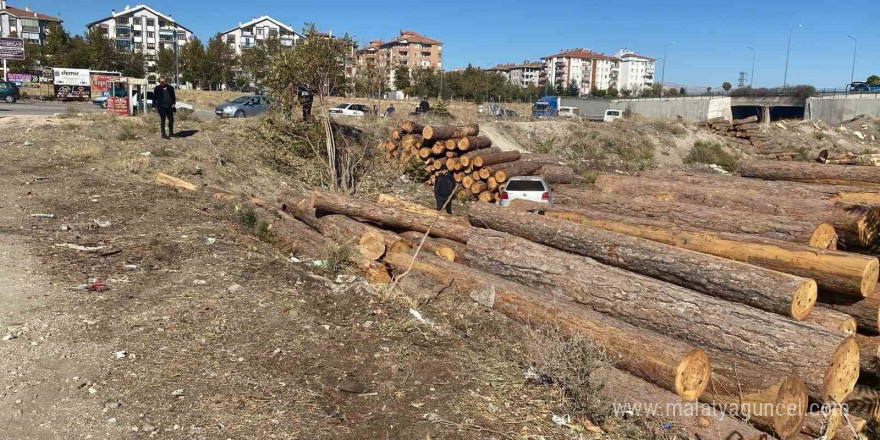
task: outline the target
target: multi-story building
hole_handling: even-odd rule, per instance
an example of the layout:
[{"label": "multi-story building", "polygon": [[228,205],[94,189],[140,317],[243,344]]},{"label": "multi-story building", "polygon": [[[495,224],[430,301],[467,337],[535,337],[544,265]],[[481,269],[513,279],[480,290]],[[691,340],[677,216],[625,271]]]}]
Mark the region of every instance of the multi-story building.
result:
[{"label": "multi-story building", "polygon": [[656,60],[646,56],[635,53],[627,49],[621,49],[614,55],[618,62],[618,77],[617,87],[619,91],[627,90],[631,91],[635,96],[645,90],[649,90],[653,87]]},{"label": "multi-story building", "polygon": [[496,72],[504,75],[511,83],[524,88],[530,86],[538,86],[541,73],[544,68],[544,64],[540,62],[531,62],[527,60],[520,64],[501,64],[487,70]]},{"label": "multi-story building", "polygon": [[163,14],[146,5],[137,5],[133,7],[126,6],[124,10],[118,12],[112,9],[111,16],[90,23],[86,26],[89,31],[96,30],[107,36],[119,49],[139,51],[143,53],[147,62],[147,72],[154,72],[157,58],[159,51],[165,49],[173,50],[187,43],[192,37],[192,31],[176,22],[170,15]]},{"label": "multi-story building", "polygon": [[414,31],[403,30],[400,35],[387,42],[380,40],[373,40],[367,45],[357,50],[357,66],[361,68],[373,65],[388,71],[391,88],[395,90],[394,81],[394,71],[400,66],[405,66],[410,70],[418,68],[429,68],[437,70],[442,69],[442,42],[429,38]]},{"label": "multi-story building", "polygon": [[543,57],[544,67],[543,75],[540,84],[549,84],[552,88],[560,84],[564,87],[569,87],[573,84],[578,87],[580,95],[588,95],[592,89],[605,90],[617,85],[617,61],[614,57],[592,51],[588,49],[573,49],[562,51],[556,54]]},{"label": "multi-story building", "polygon": [[229,45],[233,47],[238,55],[242,55],[242,51],[260,44],[269,39],[277,38],[283,46],[290,47],[294,47],[303,36],[295,31],[292,27],[265,14],[264,16],[253,19],[245,23],[240,22],[238,26],[222,33],[222,37]]},{"label": "multi-story building", "polygon": [[0,0],[0,36],[14,36],[22,39],[26,42],[38,44],[44,44],[49,25],[53,24],[60,24],[63,20],[48,15],[33,11],[28,7],[22,9],[7,5],[7,0]]}]

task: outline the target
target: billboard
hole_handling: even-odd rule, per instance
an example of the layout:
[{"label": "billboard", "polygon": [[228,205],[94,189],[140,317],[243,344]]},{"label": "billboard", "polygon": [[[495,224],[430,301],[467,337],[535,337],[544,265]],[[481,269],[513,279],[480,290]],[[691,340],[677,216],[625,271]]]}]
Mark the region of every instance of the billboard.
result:
[{"label": "billboard", "polygon": [[95,73],[90,73],[90,86],[91,98],[93,99],[104,96],[109,96],[110,92],[109,85],[112,80],[119,77],[119,75]]},{"label": "billboard", "polygon": [[0,59],[15,60],[25,60],[25,50],[23,40],[16,38],[0,38]]},{"label": "billboard", "polygon": [[121,116],[125,116],[129,115],[129,99],[126,97],[112,97],[108,99],[108,104],[107,108],[109,113],[114,114]]},{"label": "billboard", "polygon": [[13,73],[11,71],[8,75],[8,81],[15,83],[20,89],[31,89],[36,90],[40,89],[40,85],[41,79],[40,75],[28,73]]},{"label": "billboard", "polygon": [[56,98],[67,99],[76,99],[89,98],[91,85],[90,72],[88,69],[53,68],[54,89]]}]

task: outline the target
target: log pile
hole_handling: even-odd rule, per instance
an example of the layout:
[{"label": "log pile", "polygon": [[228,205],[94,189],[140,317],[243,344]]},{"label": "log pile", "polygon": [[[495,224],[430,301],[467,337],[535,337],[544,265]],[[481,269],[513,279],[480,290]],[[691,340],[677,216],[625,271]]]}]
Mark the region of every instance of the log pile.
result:
[{"label": "log pile", "polygon": [[[275,212],[278,248],[306,254],[323,239],[351,242],[357,254],[351,263],[373,281],[399,286],[419,301],[450,288],[493,311],[529,326],[554,325],[567,334],[585,335],[610,355],[616,368],[595,373],[608,382],[606,398],[619,402],[691,403],[707,410],[746,417],[695,420],[671,416],[672,422],[692,435],[721,440],[735,433],[757,439],[762,431],[783,439],[853,439],[862,434],[867,421],[880,421],[880,392],[875,389],[880,380],[880,292],[877,287],[880,264],[874,255],[850,252],[852,242],[871,235],[879,193],[874,193],[870,176],[858,174],[835,179],[834,184],[786,183],[727,176],[648,172],[637,177],[599,176],[592,191],[561,190],[554,205],[515,201],[507,208],[475,201],[464,219],[436,212],[429,208],[382,194],[374,203],[315,190],[310,196],[281,195]],[[502,151],[485,155],[449,156],[472,167],[481,160],[476,174],[500,162]],[[476,126],[434,128],[423,137],[474,136]],[[856,414],[843,414],[835,404],[847,403],[855,389]],[[405,137],[418,126],[400,127],[397,136]],[[812,403],[831,405],[825,413],[807,406]],[[809,182],[825,179],[805,174],[801,180]],[[853,197],[863,201],[854,208],[847,204]]]},{"label": "log pile", "polygon": [[702,122],[701,125],[719,135],[726,137],[732,141],[746,146],[753,145],[752,139],[759,131],[758,116],[751,116],[743,119],[735,119],[731,121],[725,118],[715,118]]},{"label": "log pile", "polygon": [[477,124],[458,126],[445,126],[423,125],[413,121],[406,121],[393,131],[389,139],[380,143],[378,148],[393,162],[406,166],[418,167],[427,172],[427,183],[433,184],[439,175],[450,174],[469,196],[484,202],[493,202],[499,200],[501,191],[505,183],[510,177],[528,175],[544,175],[548,183],[568,184],[579,180],[571,167],[558,165],[555,160],[532,154],[522,154],[516,151],[505,151],[493,146],[490,138],[481,135]]}]

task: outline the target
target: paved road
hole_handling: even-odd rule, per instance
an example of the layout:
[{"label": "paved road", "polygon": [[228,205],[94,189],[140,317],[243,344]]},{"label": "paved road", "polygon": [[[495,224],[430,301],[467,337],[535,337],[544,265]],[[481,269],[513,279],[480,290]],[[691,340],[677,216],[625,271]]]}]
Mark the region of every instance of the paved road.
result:
[{"label": "paved road", "polygon": [[[9,104],[4,102],[0,102],[0,117],[9,116],[51,116],[56,114],[68,112],[68,108],[74,108],[81,113],[86,113],[106,111],[97,106],[90,103],[80,102],[65,102],[45,101],[23,100],[13,104]],[[201,119],[208,119],[216,117],[212,110],[197,108],[194,114]]]}]

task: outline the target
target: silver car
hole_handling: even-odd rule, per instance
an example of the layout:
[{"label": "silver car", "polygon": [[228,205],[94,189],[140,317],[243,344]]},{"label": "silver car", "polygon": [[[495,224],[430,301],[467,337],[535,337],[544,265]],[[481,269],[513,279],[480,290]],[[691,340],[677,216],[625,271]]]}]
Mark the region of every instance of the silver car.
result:
[{"label": "silver car", "polygon": [[215,114],[220,117],[225,117],[242,118],[255,116],[268,110],[269,105],[265,96],[255,95],[249,96],[242,96],[230,101],[225,102],[219,105],[215,109]]}]

